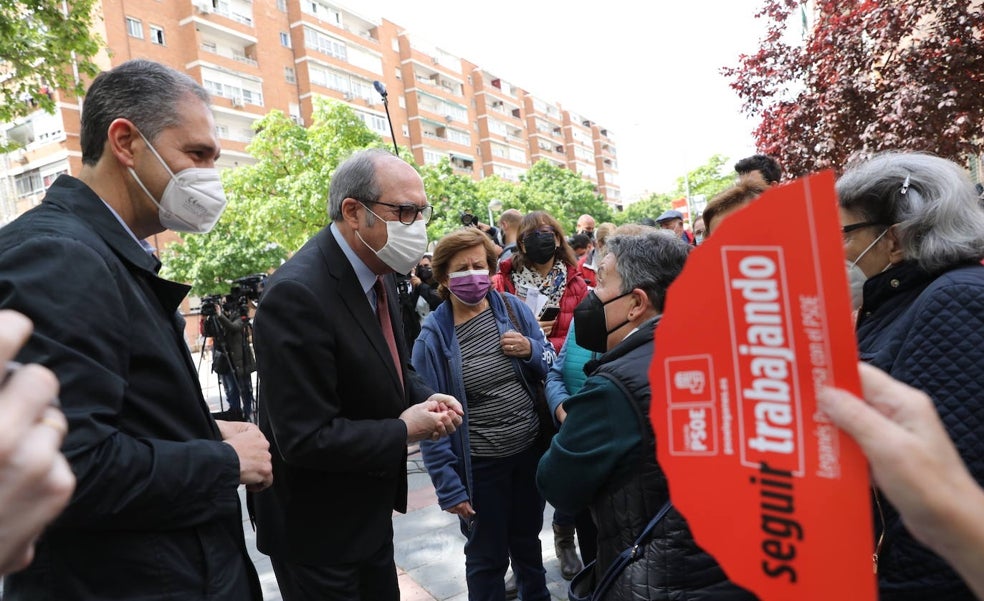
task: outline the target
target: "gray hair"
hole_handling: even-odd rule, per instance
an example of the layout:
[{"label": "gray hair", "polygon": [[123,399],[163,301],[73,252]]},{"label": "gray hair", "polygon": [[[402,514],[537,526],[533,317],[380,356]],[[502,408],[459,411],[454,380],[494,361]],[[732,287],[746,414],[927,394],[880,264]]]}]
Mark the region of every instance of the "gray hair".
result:
[{"label": "gray hair", "polygon": [[984,211],[978,201],[975,189],[965,171],[952,161],[924,153],[887,152],[877,155],[867,161],[848,169],[838,180],[836,186],[841,208],[859,214],[863,220],[889,227],[894,225],[904,258],[916,261],[922,269],[933,274],[957,263],[980,260],[984,255]]},{"label": "gray hair", "polygon": [[674,233],[670,231],[655,231],[638,235],[630,235],[616,234],[608,237],[606,244],[607,252],[614,256],[616,270],[621,279],[622,285],[621,292],[626,293],[636,288],[644,290],[657,311],[662,311],[665,303],[666,291],[680,273],[690,251],[690,246]]},{"label": "gray hair", "polygon": [[164,65],[148,60],[138,59],[128,61],[108,71],[100,73],[92,83],[85,97],[81,119],[80,139],[83,165],[95,165],[102,156],[107,139],[109,126],[115,119],[124,118],[132,122],[151,144],[164,129],[179,125],[184,121],[177,102],[188,94],[197,97],[206,105],[210,105],[210,97],[207,91],[189,76]]},{"label": "gray hair", "polygon": [[[337,167],[331,177],[329,192],[329,216],[334,223],[342,220],[342,201],[347,198],[352,198],[364,203],[372,203],[377,202],[381,194],[376,178],[376,162],[379,158],[396,156],[386,150],[377,148],[370,148],[355,152]],[[372,226],[375,220],[371,213],[367,213],[367,225]]]}]

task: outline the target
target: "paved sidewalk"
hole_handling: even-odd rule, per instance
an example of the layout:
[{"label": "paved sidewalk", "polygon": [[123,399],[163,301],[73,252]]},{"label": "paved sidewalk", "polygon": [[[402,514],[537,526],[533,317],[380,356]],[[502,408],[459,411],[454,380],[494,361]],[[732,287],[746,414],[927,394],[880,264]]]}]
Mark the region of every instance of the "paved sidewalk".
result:
[{"label": "paved sidewalk", "polygon": [[[465,539],[458,529],[457,517],[439,509],[429,477],[423,470],[420,455],[416,453],[411,455],[408,462],[409,484],[408,513],[402,514],[394,513],[394,555],[398,570],[402,601],[467,601],[463,548]],[[555,556],[551,523],[553,510],[548,504],[544,514],[544,526],[540,536],[548,587],[554,600],[566,600],[568,583],[561,578],[558,561]],[[265,601],[281,601],[269,558],[256,550],[254,533],[248,519],[244,515],[244,529],[249,549],[263,587]],[[245,508],[244,487],[239,491]]]},{"label": "paved sidewalk", "polygon": [[[401,597],[402,601],[463,601],[468,598],[465,580],[464,536],[460,533],[457,517],[439,509],[434,491],[419,454],[415,452],[408,459],[409,483],[408,511],[406,515],[394,514],[394,535],[395,559],[400,575]],[[555,600],[567,600],[568,583],[562,579],[554,548],[551,522],[553,508],[548,505],[544,513],[544,524],[540,537],[548,588]]]}]

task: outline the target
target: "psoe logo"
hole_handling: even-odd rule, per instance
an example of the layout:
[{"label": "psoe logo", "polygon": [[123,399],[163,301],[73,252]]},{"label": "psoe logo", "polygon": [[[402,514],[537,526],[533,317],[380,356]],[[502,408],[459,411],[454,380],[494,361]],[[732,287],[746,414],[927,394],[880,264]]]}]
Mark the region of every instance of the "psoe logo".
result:
[{"label": "psoe logo", "polygon": [[670,446],[671,453],[675,455],[717,455],[716,432],[716,418],[714,406],[704,406],[676,407],[670,408],[670,433],[671,437]]},{"label": "psoe logo", "polygon": [[702,371],[694,370],[689,371],[680,371],[674,374],[674,387],[680,390],[686,390],[695,395],[699,395],[703,393],[705,385],[705,375]]},{"label": "psoe logo", "polygon": [[713,362],[710,355],[691,355],[666,358],[664,365],[664,380],[662,384],[665,388],[665,393],[670,405],[702,403],[715,403]]}]

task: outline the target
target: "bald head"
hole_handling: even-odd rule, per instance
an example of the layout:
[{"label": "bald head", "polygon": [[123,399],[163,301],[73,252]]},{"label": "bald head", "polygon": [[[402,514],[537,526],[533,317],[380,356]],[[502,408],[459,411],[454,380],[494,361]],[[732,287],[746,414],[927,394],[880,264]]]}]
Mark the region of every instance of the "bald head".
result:
[{"label": "bald head", "polygon": [[591,237],[593,237],[596,224],[595,220],[591,215],[583,214],[578,218],[576,226],[576,233],[583,233]]}]

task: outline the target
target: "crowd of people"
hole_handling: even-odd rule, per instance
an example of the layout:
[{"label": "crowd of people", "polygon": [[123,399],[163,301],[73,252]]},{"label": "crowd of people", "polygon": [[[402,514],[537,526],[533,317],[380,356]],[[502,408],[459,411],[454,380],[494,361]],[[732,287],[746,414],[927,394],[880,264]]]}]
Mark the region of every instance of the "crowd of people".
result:
[{"label": "crowd of people", "polygon": [[[549,600],[539,537],[546,501],[554,507],[555,547],[574,599],[751,599],[695,541],[685,518],[673,509],[648,413],[653,397],[647,376],[665,300],[691,252],[729,216],[782,179],[777,162],[760,154],[738,162],[736,185],[716,196],[689,229],[673,209],[644,224],[613,226],[582,215],[568,238],[565,225],[548,212],[505,210],[495,227],[464,227],[443,237],[429,255],[426,225],[433,211],[414,166],[380,148],[356,152],[333,171],[327,205],[329,222],[268,279],[254,317],[256,366],[263,381],[258,424],[212,417],[204,400],[177,309],[189,288],[161,278],[148,237],[168,229],[192,234],[210,231],[227,204],[214,163],[220,151],[206,91],[187,76],[152,61],[134,60],[99,75],[90,86],[81,117],[82,171],[55,180],[42,203],[0,231],[0,517],[0,572],[7,601],[85,599],[262,600],[261,586],[245,545],[238,488],[245,484],[260,551],[269,555],[284,601],[329,600],[398,601],[400,595],[393,553],[392,512],[407,510],[407,447],[418,443],[441,508],[459,517],[469,600]],[[841,390],[823,390],[820,407],[861,446],[872,464],[877,532],[872,541],[881,600],[984,600],[984,350],[984,210],[966,173],[958,165],[927,153],[885,153],[846,168],[837,183],[847,273],[855,306],[863,400]],[[638,560],[613,575],[614,559],[635,543]]]}]

